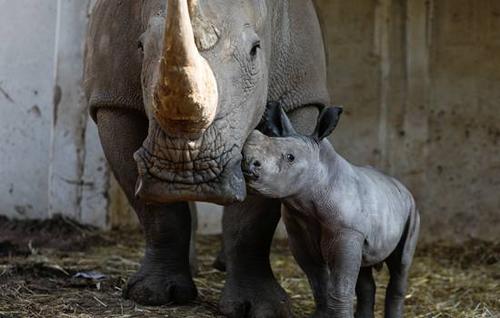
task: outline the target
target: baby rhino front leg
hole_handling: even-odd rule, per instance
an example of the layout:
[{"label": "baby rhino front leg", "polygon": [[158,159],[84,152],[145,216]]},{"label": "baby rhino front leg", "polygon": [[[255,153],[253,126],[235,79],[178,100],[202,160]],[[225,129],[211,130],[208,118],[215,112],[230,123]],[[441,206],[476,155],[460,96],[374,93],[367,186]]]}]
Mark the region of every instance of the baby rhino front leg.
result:
[{"label": "baby rhino front leg", "polygon": [[325,317],[344,317],[349,318],[354,317],[353,310],[353,304],[355,293],[355,288],[361,264],[362,256],[362,249],[364,237],[361,233],[354,230],[346,229],[342,229],[338,231],[332,231],[325,235],[321,242],[323,255],[327,261],[330,271],[330,277],[328,289],[328,308]]}]

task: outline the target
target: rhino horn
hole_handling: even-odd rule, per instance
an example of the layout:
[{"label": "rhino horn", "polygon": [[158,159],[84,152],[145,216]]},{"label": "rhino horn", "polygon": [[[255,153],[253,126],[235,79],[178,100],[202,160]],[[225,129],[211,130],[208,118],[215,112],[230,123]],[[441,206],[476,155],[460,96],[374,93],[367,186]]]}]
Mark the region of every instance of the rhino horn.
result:
[{"label": "rhino horn", "polygon": [[[167,134],[176,136],[199,135],[213,122],[216,112],[218,101],[217,83],[213,72],[207,61],[199,53],[195,40],[193,28],[191,21],[188,0],[168,0],[163,53],[160,63],[160,79],[154,94],[153,113],[156,120],[161,127]],[[189,4],[197,6],[196,1],[189,0]]]}]

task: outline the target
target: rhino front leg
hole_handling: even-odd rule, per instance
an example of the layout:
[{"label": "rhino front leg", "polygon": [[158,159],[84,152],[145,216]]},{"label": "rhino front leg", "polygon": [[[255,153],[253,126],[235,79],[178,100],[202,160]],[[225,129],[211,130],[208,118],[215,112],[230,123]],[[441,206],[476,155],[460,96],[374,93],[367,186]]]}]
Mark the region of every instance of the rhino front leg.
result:
[{"label": "rhino front leg", "polygon": [[223,218],[224,248],[226,260],[227,277],[219,307],[225,316],[238,318],[283,317],[290,317],[291,315],[288,296],[275,279],[271,268],[269,259],[270,247],[274,232],[280,217],[280,200],[267,199],[250,195],[245,202],[231,206],[225,209]]},{"label": "rhino front leg", "polygon": [[186,303],[196,298],[197,291],[192,279],[189,264],[189,251],[191,220],[188,203],[179,203],[168,205],[147,205],[135,197],[134,193],[137,176],[136,164],[133,158],[133,154],[141,145],[147,134],[148,122],[146,117],[141,113],[134,111],[107,109],[100,109],[97,114],[97,124],[102,145],[107,159],[117,179],[135,210],[144,230],[146,245],[145,255],[140,268],[130,279],[124,291],[124,296],[144,305],[160,305],[170,303]]},{"label": "rhino front leg", "polygon": [[328,313],[327,317],[336,317],[349,318],[354,317],[353,312],[353,308],[355,292],[355,288],[362,260],[362,247],[364,239],[360,232],[352,230],[339,230],[341,231],[327,233],[321,243],[323,252],[327,259],[330,270],[330,276],[328,292]]},{"label": "rhino front leg", "polygon": [[148,305],[161,305],[171,303],[183,304],[195,299],[197,295],[197,291],[192,279],[189,262],[190,216],[188,204],[184,202],[170,205],[147,206],[142,209],[142,220],[146,241],[145,255],[140,268],[129,280],[123,294],[125,298],[129,298],[141,304]]}]

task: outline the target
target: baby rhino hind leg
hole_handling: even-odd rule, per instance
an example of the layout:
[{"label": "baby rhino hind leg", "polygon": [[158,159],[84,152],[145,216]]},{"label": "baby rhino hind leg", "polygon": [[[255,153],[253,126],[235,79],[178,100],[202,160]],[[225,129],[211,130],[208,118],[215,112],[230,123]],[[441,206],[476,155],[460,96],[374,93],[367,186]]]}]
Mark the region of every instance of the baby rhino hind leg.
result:
[{"label": "baby rhino hind leg", "polygon": [[385,306],[385,318],[398,318],[403,317],[403,310],[405,294],[406,293],[409,264],[403,264],[401,261],[401,252],[398,248],[386,261],[387,265],[389,269],[390,277],[386,293]]},{"label": "baby rhino hind leg", "polygon": [[362,267],[359,273],[355,291],[356,291],[357,301],[356,311],[355,316],[357,318],[374,318],[374,308],[375,300],[376,286],[373,278],[372,267]]},{"label": "baby rhino hind leg", "polygon": [[409,270],[410,268],[417,241],[419,229],[419,217],[418,212],[412,213],[412,215],[405,232],[395,251],[386,259],[386,263],[389,269],[390,278],[386,293],[385,306],[385,318],[398,318],[403,317],[404,301],[407,287]]}]

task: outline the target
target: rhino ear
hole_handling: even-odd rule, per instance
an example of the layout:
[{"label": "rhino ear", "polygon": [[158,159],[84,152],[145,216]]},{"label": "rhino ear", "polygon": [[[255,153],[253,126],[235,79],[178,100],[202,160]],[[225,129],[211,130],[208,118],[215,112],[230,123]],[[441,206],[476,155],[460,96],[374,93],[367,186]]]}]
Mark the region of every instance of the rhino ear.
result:
[{"label": "rhino ear", "polygon": [[314,132],[312,136],[318,142],[322,140],[331,134],[336,127],[343,111],[343,107],[329,107],[324,109],[319,115],[317,125]]},{"label": "rhino ear", "polygon": [[279,102],[269,102],[266,107],[266,110],[261,121],[261,122],[257,128],[260,131],[264,134],[271,137],[284,137],[296,134],[296,133],[288,117]]}]

